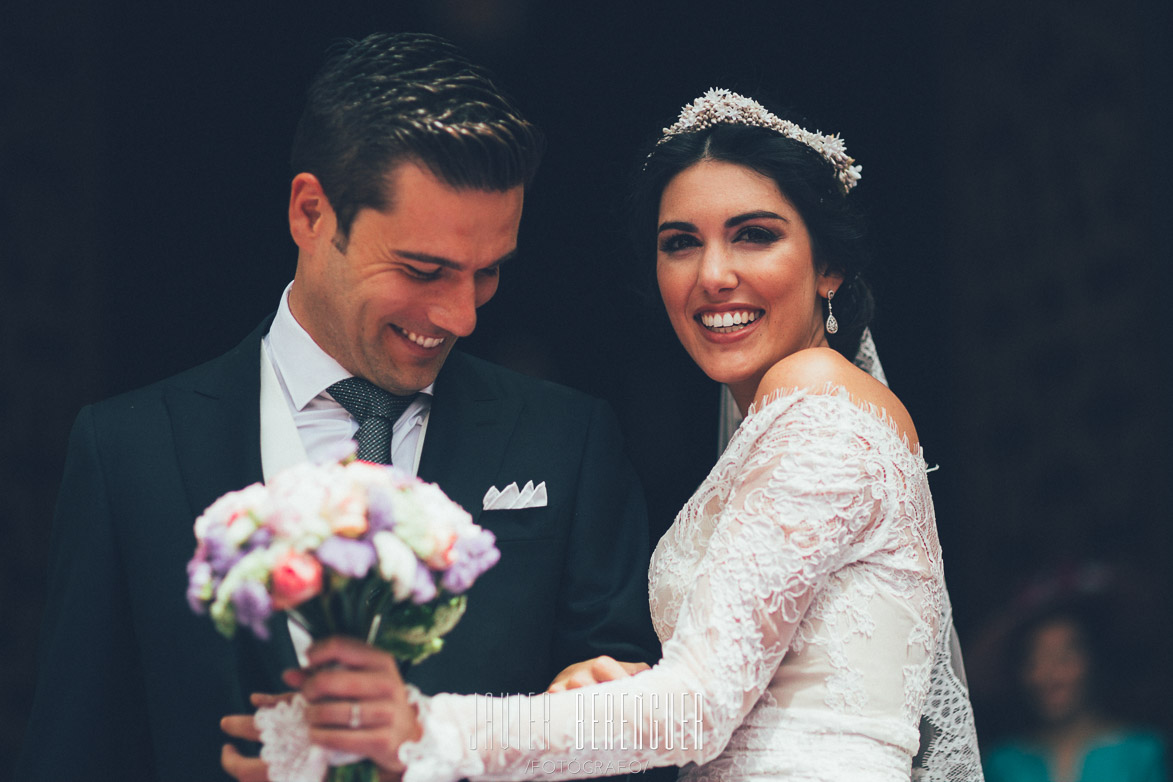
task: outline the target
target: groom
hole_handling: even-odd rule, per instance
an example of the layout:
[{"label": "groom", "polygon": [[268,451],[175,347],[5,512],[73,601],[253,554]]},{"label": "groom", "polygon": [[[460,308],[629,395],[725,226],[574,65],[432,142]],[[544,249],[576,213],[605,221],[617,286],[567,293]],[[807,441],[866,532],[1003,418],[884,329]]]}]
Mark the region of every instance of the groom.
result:
[{"label": "groom", "polygon": [[[284,620],[273,619],[268,643],[242,632],[230,643],[217,634],[208,618],[193,615],[184,598],[187,562],[194,551],[193,520],[211,501],[301,460],[327,458],[352,437],[442,488],[496,536],[502,560],[470,590],[468,614],[448,637],[443,653],[411,669],[410,679],[424,691],[496,693],[543,691],[557,672],[576,661],[606,654],[621,660],[655,660],[646,596],[647,524],[640,490],[625,459],[616,423],[605,404],[567,389],[524,377],[453,350],[454,341],[473,332],[477,308],[493,296],[502,266],[515,254],[524,190],[537,165],[542,140],[480,70],[447,43],[426,35],[375,35],[342,50],[314,80],[295,140],[288,224],[299,253],[296,271],[274,314],[228,354],[176,377],[81,410],[74,427],[54,525],[48,601],[35,703],[16,778],[23,780],[104,779],[212,780],[220,778],[220,717],[250,711],[248,693],[281,691],[280,671],[297,664],[296,645]],[[381,396],[404,410],[374,442],[342,403],[350,393]],[[483,509],[486,491],[529,481],[546,484],[546,500],[523,507]]]}]

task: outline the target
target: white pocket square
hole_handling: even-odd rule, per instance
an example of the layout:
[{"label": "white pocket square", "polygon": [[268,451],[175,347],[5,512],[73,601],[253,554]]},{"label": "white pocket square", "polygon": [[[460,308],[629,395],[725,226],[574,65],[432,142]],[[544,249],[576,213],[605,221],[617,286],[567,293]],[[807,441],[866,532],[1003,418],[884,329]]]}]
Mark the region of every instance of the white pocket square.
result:
[{"label": "white pocket square", "polygon": [[544,480],[536,486],[530,481],[520,490],[515,482],[510,484],[502,490],[492,487],[486,492],[483,501],[483,510],[512,509],[519,509],[537,507],[545,507],[547,503],[547,492]]}]

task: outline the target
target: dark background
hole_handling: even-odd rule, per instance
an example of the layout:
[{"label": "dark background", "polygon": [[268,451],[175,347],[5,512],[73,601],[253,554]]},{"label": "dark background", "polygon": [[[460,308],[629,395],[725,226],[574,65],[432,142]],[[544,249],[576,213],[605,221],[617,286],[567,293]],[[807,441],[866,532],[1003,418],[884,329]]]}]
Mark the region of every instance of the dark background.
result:
[{"label": "dark background", "polygon": [[1173,342],[1166,298],[1170,283],[1170,73],[1168,4],[1138,0],[857,3],[423,0],[331,8],[300,2],[148,3],[14,0],[0,14],[0,318],[4,471],[0,472],[0,779],[18,747],[31,695],[50,518],[70,423],[81,405],[158,379],[222,353],[274,308],[297,258],[286,227],[288,149],[305,86],[332,39],[380,30],[424,30],[447,35],[490,68],[549,137],[549,153],[526,201],[521,259],[509,265],[466,350],[607,397],[620,414],[660,532],[715,459],[717,389],[693,369],[645,292],[649,271],[627,244],[621,197],[638,148],[673,120],[680,106],[713,85],[767,94],[809,118],[808,128],[840,132],[864,169],[853,197],[870,216],[879,265],[872,276],[881,304],[874,331],[891,385],[914,415],[929,462],[942,465],[932,478],[957,624],[968,647],[983,736],[997,735],[996,709],[981,710],[988,628],[1024,602],[1024,591],[1088,585],[1086,563],[1098,562],[1129,597],[1106,631],[1134,636],[1135,714],[1169,727],[1169,710],[1152,695],[1170,691],[1164,666],[1170,589],[1170,401],[1163,370]]}]

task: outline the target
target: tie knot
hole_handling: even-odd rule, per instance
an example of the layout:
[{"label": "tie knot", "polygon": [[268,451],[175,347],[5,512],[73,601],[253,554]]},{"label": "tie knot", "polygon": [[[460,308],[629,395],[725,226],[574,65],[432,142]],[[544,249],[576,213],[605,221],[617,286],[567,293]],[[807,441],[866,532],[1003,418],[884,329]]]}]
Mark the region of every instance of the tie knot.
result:
[{"label": "tie knot", "polygon": [[326,390],[361,424],[374,415],[385,419],[393,424],[418,395],[399,396],[392,394],[364,379],[356,377],[351,377],[333,384]]},{"label": "tie knot", "polygon": [[327,390],[360,424],[355,436],[357,447],[356,457],[361,460],[383,464],[390,464],[392,460],[390,450],[392,427],[417,395],[397,396],[361,378],[352,377],[330,385]]}]

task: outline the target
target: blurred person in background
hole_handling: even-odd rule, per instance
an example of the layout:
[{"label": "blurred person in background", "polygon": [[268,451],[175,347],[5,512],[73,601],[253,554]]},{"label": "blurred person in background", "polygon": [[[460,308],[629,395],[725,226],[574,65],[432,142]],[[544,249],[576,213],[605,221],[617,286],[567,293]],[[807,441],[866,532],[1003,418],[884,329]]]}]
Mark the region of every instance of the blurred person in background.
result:
[{"label": "blurred person in background", "polygon": [[1170,779],[1166,744],[1157,731],[1131,719],[1128,706],[1137,700],[1122,680],[1139,671],[1140,658],[1124,648],[1137,637],[1142,628],[1115,630],[1113,620],[1133,615],[1114,608],[1111,598],[1101,585],[1037,596],[1028,610],[1014,619],[1003,644],[1005,651],[998,676],[1010,687],[999,698],[1008,737],[990,746],[983,761],[988,782],[1161,782]]}]

